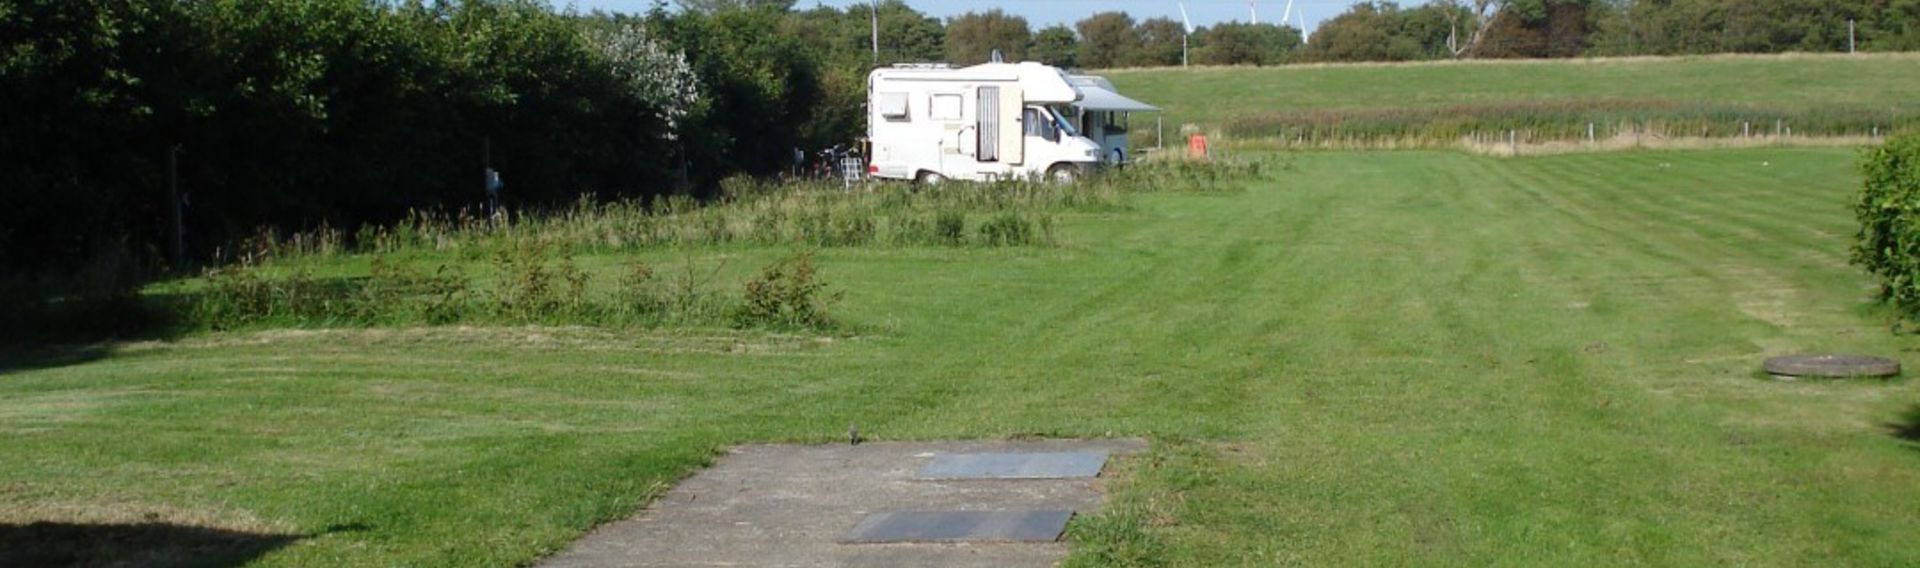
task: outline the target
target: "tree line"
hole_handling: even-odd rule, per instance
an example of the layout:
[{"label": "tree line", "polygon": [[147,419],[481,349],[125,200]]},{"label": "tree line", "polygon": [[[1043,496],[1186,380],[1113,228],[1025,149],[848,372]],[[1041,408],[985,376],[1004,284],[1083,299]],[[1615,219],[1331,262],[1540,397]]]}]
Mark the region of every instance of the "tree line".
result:
[{"label": "tree line", "polygon": [[[1034,60],[1064,67],[1099,68],[1199,65],[1269,65],[1305,62],[1395,61],[1465,58],[1537,58],[1603,56],[1920,50],[1920,0],[1436,0],[1409,7],[1388,1],[1360,2],[1324,22],[1308,37],[1289,25],[1225,22],[1195,28],[1189,36],[1180,21],[1162,17],[1138,20],[1123,12],[1098,12],[1070,25],[1058,24],[1036,30],[1026,19],[997,10],[971,12],[943,21],[919,14],[897,0],[880,0],[881,62],[942,61],[963,65],[984,62],[997,50],[1010,60]],[[867,44],[866,4],[840,11],[824,6],[801,12],[806,17],[857,20],[849,38]],[[681,3],[711,10],[756,6],[784,10],[794,4],[785,0],[693,0]]]},{"label": "tree line", "polygon": [[1735,53],[1906,51],[1920,49],[1920,0],[1437,0],[1411,8],[1387,1],[1362,2],[1319,26],[1308,45],[1295,54],[1296,61],[1402,61],[1455,58],[1528,58]]},{"label": "tree line", "polygon": [[636,16],[561,12],[542,0],[0,0],[0,172],[0,264],[9,275],[71,268],[83,259],[129,251],[147,259],[164,256],[174,207],[181,209],[188,255],[200,260],[266,226],[285,232],[327,226],[351,232],[362,224],[395,220],[415,210],[472,211],[488,200],[483,170],[500,171],[506,202],[520,207],[564,203],[583,195],[645,197],[697,190],[733,173],[766,174],[788,167],[794,147],[851,137],[822,93],[842,77],[823,63],[822,48],[794,30],[786,14],[757,10],[712,12],[656,10]]},{"label": "tree line", "polygon": [[[421,210],[470,211],[488,202],[482,171],[500,171],[507,205],[524,208],[566,204],[581,196],[647,198],[671,194],[707,195],[727,175],[772,175],[793,168],[796,150],[850,141],[862,131],[866,73],[876,64],[942,61],[965,65],[1001,56],[1077,68],[1179,65],[1186,41],[1194,65],[1263,65],[1319,61],[1845,50],[1849,20],[1860,50],[1920,48],[1920,0],[1439,0],[1408,9],[1389,2],[1365,2],[1326,22],[1303,44],[1299,29],[1271,24],[1221,23],[1187,32],[1178,21],[1107,12],[1037,30],[1024,18],[996,10],[936,19],[898,0],[848,6],[796,8],[792,0],[682,0],[637,14],[578,13],[538,0],[0,0],[0,195],[0,266],[10,273],[70,267],[107,250],[162,257],[176,205],[182,213],[189,256],[202,260],[260,227],[289,232],[325,225],[347,231]],[[877,54],[869,18],[879,22]]]}]

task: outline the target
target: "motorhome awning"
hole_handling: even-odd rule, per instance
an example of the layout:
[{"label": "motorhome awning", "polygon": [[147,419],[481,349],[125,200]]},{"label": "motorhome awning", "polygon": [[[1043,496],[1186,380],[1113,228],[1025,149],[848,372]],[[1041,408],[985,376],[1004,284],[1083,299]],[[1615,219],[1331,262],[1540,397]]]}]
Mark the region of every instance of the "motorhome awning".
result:
[{"label": "motorhome awning", "polygon": [[1083,109],[1093,111],[1159,111],[1157,107],[1126,97],[1108,89],[1097,86],[1082,85],[1077,87],[1081,91],[1082,99],[1074,104]]}]

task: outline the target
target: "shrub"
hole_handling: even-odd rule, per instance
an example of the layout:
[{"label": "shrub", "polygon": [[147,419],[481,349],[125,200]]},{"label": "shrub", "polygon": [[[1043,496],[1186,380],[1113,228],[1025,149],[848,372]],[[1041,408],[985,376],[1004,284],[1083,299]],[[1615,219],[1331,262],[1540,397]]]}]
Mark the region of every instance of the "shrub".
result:
[{"label": "shrub", "polygon": [[629,263],[620,283],[615,302],[621,310],[630,315],[645,317],[658,315],[668,307],[667,300],[651,266],[639,260],[634,260]]},{"label": "shrub", "polygon": [[980,244],[987,246],[1020,246],[1034,243],[1035,233],[1031,222],[1014,213],[1000,213],[979,226]]},{"label": "shrub", "polygon": [[839,294],[828,292],[825,283],[819,281],[809,253],[801,253],[764,268],[761,275],[745,284],[743,302],[735,318],[736,325],[747,327],[757,326],[799,328],[824,328],[831,324],[826,310],[827,304],[838,299]]},{"label": "shrub", "polygon": [[956,245],[965,242],[966,229],[964,215],[954,211],[940,211],[935,216],[933,222],[933,232],[936,242],[943,244]]},{"label": "shrub", "polygon": [[356,320],[365,323],[400,323],[416,321],[432,324],[450,323],[464,317],[472,304],[470,282],[456,267],[441,265],[431,275],[401,262],[397,263],[382,257],[373,261],[369,277],[361,285],[353,311]]},{"label": "shrub", "polygon": [[859,246],[872,242],[876,233],[876,225],[870,212],[847,208],[824,209],[816,208],[795,216],[800,241],[808,245],[833,247],[842,246]]},{"label": "shrub", "polygon": [[932,244],[934,240],[931,220],[921,216],[903,213],[893,215],[889,220],[889,243],[898,246]]},{"label": "shrub", "polygon": [[212,329],[233,329],[270,321],[299,321],[319,318],[330,315],[344,304],[325,284],[315,279],[304,269],[297,269],[283,276],[269,276],[264,268],[249,261],[244,261],[233,265],[208,271],[204,277],[205,287],[201,292],[195,315],[199,322]]},{"label": "shrub", "polygon": [[1856,239],[1852,260],[1881,279],[1883,300],[1890,302],[1909,319],[1920,319],[1920,135],[1906,135],[1868,151],[1863,167],[1864,187],[1854,208],[1861,227]]},{"label": "shrub", "polygon": [[[574,265],[570,257],[563,253],[555,253],[551,246],[536,240],[528,240],[498,251],[494,261],[497,270],[494,297],[496,314],[512,321],[542,321],[570,315],[581,315],[588,302],[587,293],[588,276]],[[555,256],[550,266],[548,256]]]}]

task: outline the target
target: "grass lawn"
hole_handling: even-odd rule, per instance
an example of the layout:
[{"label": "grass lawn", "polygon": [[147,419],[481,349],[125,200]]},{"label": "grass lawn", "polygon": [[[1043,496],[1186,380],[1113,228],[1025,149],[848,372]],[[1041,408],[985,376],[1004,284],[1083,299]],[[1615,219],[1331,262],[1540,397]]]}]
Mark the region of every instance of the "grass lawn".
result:
[{"label": "grass lawn", "polygon": [[[1655,119],[1672,106],[1720,106],[1752,112],[1731,120],[1812,114],[1814,118],[1845,112],[1864,112],[1912,123],[1920,113],[1920,74],[1913,71],[1920,62],[1916,54],[1828,55],[1780,55],[1398,64],[1360,64],[1268,67],[1119,70],[1100,71],[1127,95],[1163,107],[1169,130],[1187,122],[1215,127],[1229,120],[1284,111],[1379,112],[1383,109],[1427,109],[1439,107],[1612,102],[1629,108],[1642,107]],[[1753,126],[1764,130],[1773,127],[1768,123]]]},{"label": "grass lawn", "polygon": [[[1773,382],[1755,374],[1764,355],[1826,349],[1913,357],[1914,338],[1890,335],[1867,277],[1846,263],[1855,154],[1845,150],[1767,150],[1594,154],[1506,160],[1449,153],[1303,153],[1242,193],[1141,195],[1132,211],[1063,217],[1064,247],[1003,249],[824,249],[821,275],[847,295],[835,311],[851,331],[834,337],[699,329],[638,332],[567,328],[459,328],[232,333],[77,350],[63,360],[13,360],[0,382],[0,523],[142,521],[294,536],[256,559],[264,565],[518,565],[561,548],[595,523],[623,517],[728,444],[772,441],[833,442],[853,423],[879,440],[1025,436],[1147,436],[1157,449],[1121,464],[1110,514],[1075,521],[1076,562],[1198,566],[1294,564],[1591,565],[1599,564],[1920,565],[1920,446],[1892,434],[1920,404],[1911,381]],[[785,250],[714,247],[695,254],[756,267]]]}]

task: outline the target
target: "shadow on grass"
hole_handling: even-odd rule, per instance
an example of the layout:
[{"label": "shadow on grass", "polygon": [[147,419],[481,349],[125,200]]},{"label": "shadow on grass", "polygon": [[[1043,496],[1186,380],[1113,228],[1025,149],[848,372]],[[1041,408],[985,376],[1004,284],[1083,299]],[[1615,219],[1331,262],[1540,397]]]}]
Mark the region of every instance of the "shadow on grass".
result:
[{"label": "shadow on grass", "polygon": [[1920,449],[1920,405],[1915,405],[1902,414],[1896,421],[1888,425],[1890,433],[1896,437],[1915,444],[1916,449]]},{"label": "shadow on grass", "polygon": [[185,298],[170,296],[144,296],[101,302],[38,301],[1,307],[0,324],[0,375],[12,372],[69,366],[103,359],[111,355],[113,342],[173,339],[185,331],[180,309]]},{"label": "shadow on grass", "polygon": [[60,343],[36,345],[15,345],[0,349],[0,374],[38,369],[55,368],[82,364],[103,359],[111,354],[111,344],[104,342],[92,343]]},{"label": "shadow on grass", "polygon": [[208,567],[239,566],[307,537],[300,535],[266,534],[159,523],[119,524],[81,524],[50,522],[36,522],[24,525],[0,523],[0,566],[185,566]]}]

